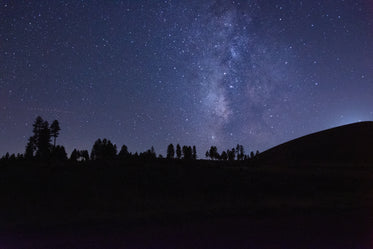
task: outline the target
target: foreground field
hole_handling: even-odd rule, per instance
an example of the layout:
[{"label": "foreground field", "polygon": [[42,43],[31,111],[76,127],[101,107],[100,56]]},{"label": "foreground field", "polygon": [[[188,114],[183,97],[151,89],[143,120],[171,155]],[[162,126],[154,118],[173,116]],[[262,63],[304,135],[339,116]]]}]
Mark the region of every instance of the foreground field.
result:
[{"label": "foreground field", "polygon": [[[2,248],[58,248],[73,248],[80,242],[79,248],[105,247],[148,247],[152,248],[177,247],[223,248],[235,241],[239,247],[252,248],[263,246],[270,248],[298,248],[302,245],[316,246],[320,248],[370,248],[373,220],[373,169],[365,165],[295,165],[291,166],[275,165],[230,165],[222,162],[198,161],[193,163],[160,161],[149,163],[142,163],[86,165],[7,165],[0,167],[0,221]],[[333,246],[346,244],[350,247]]]}]

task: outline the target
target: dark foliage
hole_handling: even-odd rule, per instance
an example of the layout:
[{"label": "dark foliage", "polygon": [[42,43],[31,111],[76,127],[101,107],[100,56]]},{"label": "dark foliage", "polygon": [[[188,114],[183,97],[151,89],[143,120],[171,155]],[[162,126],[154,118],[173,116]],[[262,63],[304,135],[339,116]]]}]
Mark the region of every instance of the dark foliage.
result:
[{"label": "dark foliage", "polygon": [[244,154],[244,149],[242,145],[237,144],[236,148],[235,152],[236,150],[236,156],[237,160],[243,160],[245,155]]},{"label": "dark foliage", "polygon": [[117,153],[117,149],[116,145],[111,142],[111,141],[105,138],[103,140],[99,139],[95,142],[91,151],[91,160],[112,160],[116,159]]},{"label": "dark foliage", "polygon": [[139,158],[140,160],[151,161],[156,159],[156,154],[153,146],[152,145],[151,149],[148,150],[144,152],[140,153]]},{"label": "dark foliage", "polygon": [[192,153],[192,159],[195,160],[197,159],[197,155],[196,146],[193,146]]},{"label": "dark foliage", "polygon": [[252,160],[255,156],[254,152],[252,150],[250,153],[250,157]]},{"label": "dark foliage", "polygon": [[174,159],[175,155],[174,145],[173,144],[169,144],[167,148],[167,159]]},{"label": "dark foliage", "polygon": [[183,146],[182,150],[183,152],[183,159],[186,160],[191,160],[193,159],[193,155],[192,148],[191,146]]},{"label": "dark foliage", "polygon": [[53,147],[57,146],[56,145],[56,139],[59,135],[59,131],[61,130],[59,124],[60,123],[56,120],[54,120],[50,127],[50,131],[51,135],[54,139]]},{"label": "dark foliage", "polygon": [[48,122],[43,120],[41,117],[38,117],[35,122],[34,125],[34,131],[33,129],[35,139],[36,147],[36,158],[41,160],[43,161],[48,160],[51,150],[51,143],[50,145],[51,139],[51,135]]},{"label": "dark foliage", "polygon": [[182,153],[181,148],[179,144],[177,144],[176,149],[176,153],[177,159],[181,159],[181,157]]},{"label": "dark foliage", "polygon": [[235,160],[235,150],[233,147],[232,150],[227,150],[227,152],[228,160],[231,161]]},{"label": "dark foliage", "polygon": [[126,145],[122,145],[121,149],[118,155],[118,159],[122,160],[126,160],[130,159],[131,155],[128,150],[128,147]]},{"label": "dark foliage", "polygon": [[67,160],[67,154],[65,150],[64,146],[57,145],[56,147],[55,145],[53,151],[52,149],[51,157],[53,161],[63,161]]},{"label": "dark foliage", "polygon": [[[33,134],[28,140],[25,151],[24,158],[27,160],[34,160],[47,161],[51,159],[54,160],[65,160],[66,158],[65,154],[66,154],[65,150],[63,146],[56,146],[56,138],[58,137],[60,129],[58,121],[56,119],[50,127],[48,121],[44,121],[42,117],[38,116],[33,124]],[[53,146],[51,144],[51,137],[55,138]]]},{"label": "dark foliage", "polygon": [[78,162],[87,161],[89,160],[89,154],[87,150],[80,150],[74,149],[70,156],[70,161],[74,162]]},{"label": "dark foliage", "polygon": [[36,150],[36,145],[35,138],[36,137],[32,136],[28,139],[28,142],[26,146],[25,155],[25,159],[28,160],[33,160],[34,158],[34,154]]},{"label": "dark foliage", "polygon": [[220,155],[221,160],[225,161],[228,160],[228,155],[226,151],[224,151],[221,153],[221,157]]},{"label": "dark foliage", "polygon": [[209,150],[209,151],[206,152],[206,156],[211,158],[212,160],[219,159],[220,157],[219,152],[218,154],[217,147],[215,146],[211,146]]}]

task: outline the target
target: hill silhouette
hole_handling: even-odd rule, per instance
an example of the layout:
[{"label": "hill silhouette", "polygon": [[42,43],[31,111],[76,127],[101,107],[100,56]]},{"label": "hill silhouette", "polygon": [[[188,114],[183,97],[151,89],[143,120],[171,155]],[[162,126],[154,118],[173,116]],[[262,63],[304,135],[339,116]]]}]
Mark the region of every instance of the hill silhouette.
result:
[{"label": "hill silhouette", "polygon": [[265,163],[287,164],[290,163],[349,163],[373,163],[373,122],[369,121],[365,121],[341,126],[314,133],[286,142],[261,153],[258,157],[258,161]]}]

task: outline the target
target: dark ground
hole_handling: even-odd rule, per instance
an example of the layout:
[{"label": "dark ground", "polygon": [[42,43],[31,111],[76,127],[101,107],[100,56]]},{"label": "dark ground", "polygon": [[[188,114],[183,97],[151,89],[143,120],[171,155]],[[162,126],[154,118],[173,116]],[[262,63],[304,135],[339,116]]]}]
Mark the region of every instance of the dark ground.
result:
[{"label": "dark ground", "polygon": [[25,163],[21,165],[0,165],[0,249],[18,248],[213,248],[373,248],[373,168],[368,165],[332,164],[282,166],[278,165],[232,165],[222,162],[200,161],[190,163],[160,161],[149,163],[102,163],[98,165],[33,165]]}]

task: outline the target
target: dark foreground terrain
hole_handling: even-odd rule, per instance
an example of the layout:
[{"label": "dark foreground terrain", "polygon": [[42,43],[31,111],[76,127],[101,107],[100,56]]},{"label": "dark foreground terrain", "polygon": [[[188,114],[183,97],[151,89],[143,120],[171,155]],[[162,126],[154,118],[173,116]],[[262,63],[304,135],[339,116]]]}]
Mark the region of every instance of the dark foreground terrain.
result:
[{"label": "dark foreground terrain", "polygon": [[16,165],[1,165],[0,170],[0,249],[19,248],[373,248],[373,169],[370,165],[336,164],[301,164],[292,166],[272,165],[256,165],[237,162],[233,165],[226,162],[196,161],[190,163],[181,161],[159,161],[150,163],[114,163],[58,165],[34,165],[27,163]]},{"label": "dark foreground terrain", "polygon": [[366,121],[364,122],[359,122],[336,127],[307,135],[287,142],[274,147],[260,154],[259,157],[262,162],[271,163],[293,164],[304,163],[334,164],[337,163],[364,164],[373,164],[373,155],[372,151],[373,145],[373,121]]}]

